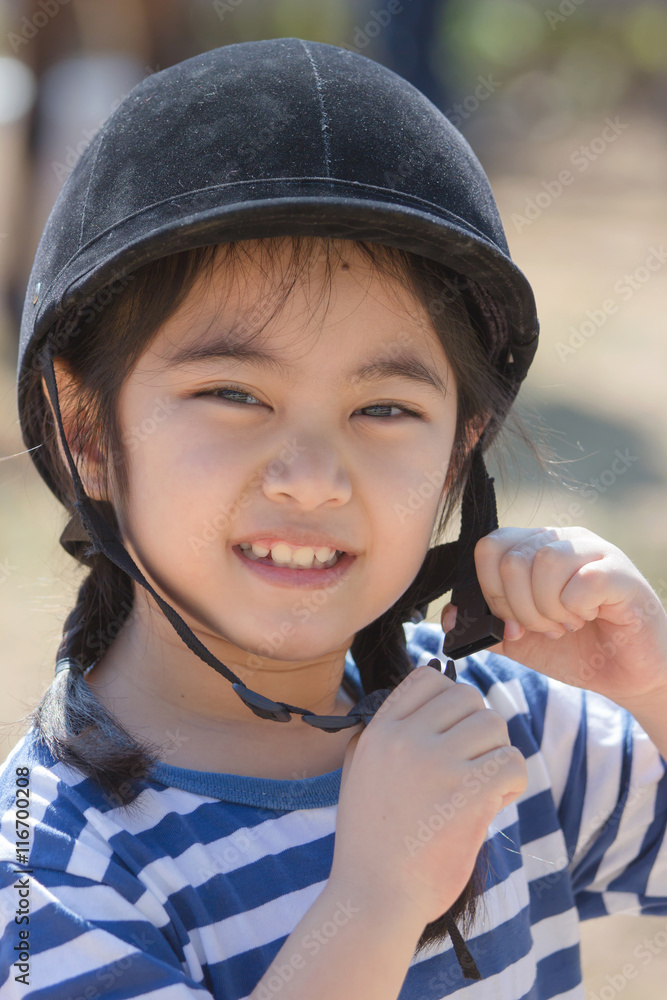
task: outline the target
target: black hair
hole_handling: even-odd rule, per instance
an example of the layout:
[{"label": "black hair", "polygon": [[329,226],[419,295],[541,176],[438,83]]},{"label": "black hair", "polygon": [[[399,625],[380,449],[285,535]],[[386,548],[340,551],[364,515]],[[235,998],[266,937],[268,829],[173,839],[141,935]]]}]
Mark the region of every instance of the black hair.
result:
[{"label": "black hair", "polygon": [[[486,332],[464,295],[460,275],[444,265],[403,250],[378,243],[292,236],[203,246],[166,256],[138,268],[105,299],[105,308],[73,307],[61,315],[49,333],[76,381],[74,434],[80,448],[93,442],[109,462],[108,496],[123,497],[129,493],[124,443],[119,434],[116,404],[122,384],[160,327],[178,309],[198,279],[207,280],[219,264],[242,266],[244,260],[258,261],[260,250],[270,261],[285,238],[293,251],[276,289],[276,311],[286,302],[296,281],[316,253],[326,250],[327,274],[330,280],[332,254],[352,242],[378,274],[397,279],[421,304],[440,339],[457,384],[458,407],[454,446],[441,498],[443,505],[436,533],[440,540],[460,501],[480,420],[486,421],[485,446],[494,441],[500,431],[516,435],[527,446],[543,470],[547,467],[522,419],[510,407],[513,396],[495,364]],[[81,584],[75,606],[66,618],[57,659],[68,657],[82,669],[59,672],[28,719],[55,757],[97,782],[114,805],[130,807],[137,794],[136,781],[147,776],[160,756],[160,748],[130,733],[100,702],[82,674],[112,643],[133,609],[135,583],[102,553],[83,547],[78,558],[90,571]],[[37,364],[26,373],[26,419],[30,440],[41,442],[40,461],[71,516],[75,499],[70,472],[60,457],[56,428]],[[351,648],[366,693],[382,687],[395,688],[413,668],[404,644],[389,627],[386,638],[356,661],[355,650],[363,649],[364,628],[357,634]],[[449,912],[469,930],[485,877],[483,850],[468,884]],[[442,917],[426,925],[417,950],[447,937]],[[92,501],[117,532],[119,525],[114,504],[109,500]]]}]

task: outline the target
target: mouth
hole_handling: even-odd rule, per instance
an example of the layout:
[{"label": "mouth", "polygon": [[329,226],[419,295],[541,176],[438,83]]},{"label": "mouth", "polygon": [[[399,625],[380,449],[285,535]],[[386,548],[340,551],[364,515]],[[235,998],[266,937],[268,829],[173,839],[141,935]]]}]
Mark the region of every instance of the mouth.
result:
[{"label": "mouth", "polygon": [[277,564],[270,556],[262,557],[257,556],[248,549],[243,549],[238,545],[233,545],[233,550],[243,565],[251,571],[276,585],[297,588],[313,588],[322,587],[341,578],[357,558],[349,553],[337,551],[330,561],[321,568],[293,568]]}]

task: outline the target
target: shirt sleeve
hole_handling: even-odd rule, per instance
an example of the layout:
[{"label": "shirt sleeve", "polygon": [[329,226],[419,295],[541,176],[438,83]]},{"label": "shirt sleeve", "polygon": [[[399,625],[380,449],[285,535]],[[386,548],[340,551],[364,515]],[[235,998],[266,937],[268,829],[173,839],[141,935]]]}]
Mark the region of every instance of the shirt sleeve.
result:
[{"label": "shirt sleeve", "polygon": [[552,792],[567,846],[568,867],[574,896],[581,920],[613,913],[667,915],[667,763],[631,714],[603,696],[549,679],[541,749],[551,773]]},{"label": "shirt sleeve", "polygon": [[186,975],[167,930],[160,927],[164,912],[155,912],[155,923],[147,919],[146,910],[150,905],[148,893],[138,906],[111,885],[61,871],[42,869],[29,874],[19,873],[11,863],[0,861],[0,994],[4,1000],[69,1000],[80,997],[109,1000],[149,997],[153,1000],[202,1000],[213,995]]}]

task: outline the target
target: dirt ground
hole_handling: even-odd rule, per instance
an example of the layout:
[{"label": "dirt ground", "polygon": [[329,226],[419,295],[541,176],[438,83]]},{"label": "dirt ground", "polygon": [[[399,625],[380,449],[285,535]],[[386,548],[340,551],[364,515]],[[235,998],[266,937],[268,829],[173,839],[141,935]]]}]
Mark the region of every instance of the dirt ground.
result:
[{"label": "dirt ground", "polygon": [[[526,458],[498,495],[499,524],[525,526],[579,524],[611,540],[628,554],[664,600],[667,592],[665,381],[667,354],[664,321],[667,266],[657,268],[643,281],[645,261],[662,248],[667,226],[664,179],[667,174],[667,139],[665,125],[636,114],[627,130],[581,174],[571,167],[570,155],[601,132],[603,121],[582,122],[562,140],[521,150],[522,162],[516,162],[510,150],[490,174],[513,257],[532,282],[541,318],[541,346],[520,400],[533,409],[553,432],[549,438],[566,464],[562,469],[588,486],[586,498],[536,481]],[[0,628],[4,643],[0,666],[0,761],[25,729],[19,719],[33,707],[50,681],[62,625],[82,574],[57,543],[65,517],[35,472],[21,444],[15,409],[15,332],[0,330],[3,362],[0,371]],[[657,1000],[664,997],[667,968],[667,916],[641,919],[618,916],[586,923],[582,926],[586,1000],[608,1000],[622,993],[624,1000]],[[554,180],[569,164],[575,179],[547,204]],[[627,459],[621,472],[611,470],[617,452]],[[437,621],[444,599],[431,606],[429,618]],[[539,211],[527,209],[527,199],[533,201]],[[634,288],[626,281],[637,271]]]}]

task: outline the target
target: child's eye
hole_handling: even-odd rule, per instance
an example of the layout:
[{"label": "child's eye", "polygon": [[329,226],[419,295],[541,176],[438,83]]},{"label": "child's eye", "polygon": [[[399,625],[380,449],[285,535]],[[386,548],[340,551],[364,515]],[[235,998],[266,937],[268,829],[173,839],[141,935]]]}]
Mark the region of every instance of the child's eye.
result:
[{"label": "child's eye", "polygon": [[235,396],[244,396],[250,399],[258,399],[239,387],[231,385],[229,386],[215,387],[211,389],[201,390],[193,394],[193,398],[204,396],[215,396],[219,398],[223,398],[229,402],[241,402],[236,399],[227,399],[221,395],[224,393],[231,393]]},{"label": "child's eye", "polygon": [[[401,415],[416,417],[418,419],[422,419],[421,414],[416,411],[397,403],[389,402],[382,402],[380,403],[372,404],[356,412],[362,412],[365,410],[381,409],[385,410],[396,409],[401,411]],[[379,419],[395,419],[387,415],[379,415]]]},{"label": "child's eye", "polygon": [[[238,386],[228,385],[200,391],[193,394],[193,398],[204,396],[213,396],[223,399],[228,402],[245,404],[237,398],[229,398],[223,394],[229,393],[236,397],[241,396],[254,400],[260,405],[264,405],[253,396]],[[355,412],[361,413],[371,410],[389,410],[393,409],[401,411],[399,415],[411,416],[422,420],[422,415],[416,411],[398,403],[388,401],[369,405]],[[397,419],[386,414],[379,414],[376,419]]]}]

